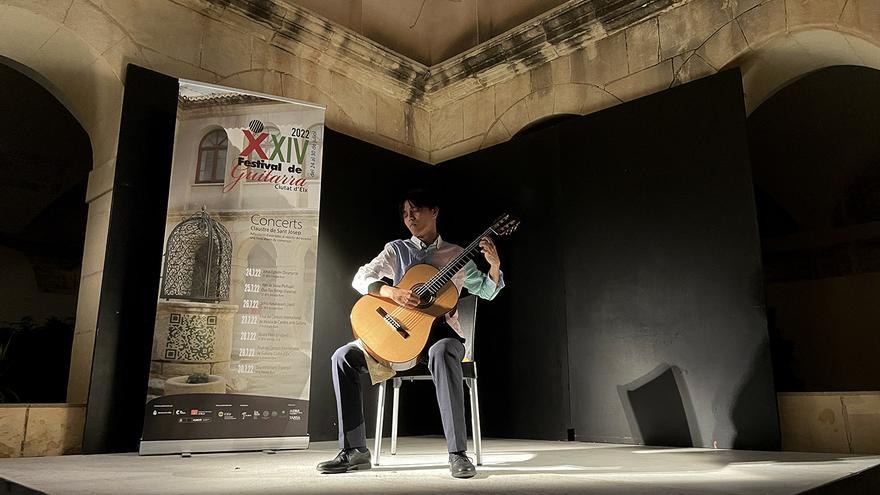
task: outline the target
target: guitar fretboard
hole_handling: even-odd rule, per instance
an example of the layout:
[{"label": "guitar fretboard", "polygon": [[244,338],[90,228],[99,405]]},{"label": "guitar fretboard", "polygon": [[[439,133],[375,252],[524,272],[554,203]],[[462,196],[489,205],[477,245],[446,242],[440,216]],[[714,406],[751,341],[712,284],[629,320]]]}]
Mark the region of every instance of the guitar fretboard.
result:
[{"label": "guitar fretboard", "polygon": [[414,291],[417,295],[421,296],[429,294],[434,295],[461,269],[462,269],[476,252],[479,247],[481,239],[493,233],[491,226],[475,239],[466,247],[452,260],[442,268],[422,286]]}]

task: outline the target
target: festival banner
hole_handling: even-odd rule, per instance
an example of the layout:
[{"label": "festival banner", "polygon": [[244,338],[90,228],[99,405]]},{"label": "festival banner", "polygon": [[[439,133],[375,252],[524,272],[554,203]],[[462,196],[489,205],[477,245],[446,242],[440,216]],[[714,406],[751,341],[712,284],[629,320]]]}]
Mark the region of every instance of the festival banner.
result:
[{"label": "festival banner", "polygon": [[143,431],[140,454],[300,448],[308,447],[308,419],[324,113],[323,106],[181,80],[179,95],[163,259]]}]

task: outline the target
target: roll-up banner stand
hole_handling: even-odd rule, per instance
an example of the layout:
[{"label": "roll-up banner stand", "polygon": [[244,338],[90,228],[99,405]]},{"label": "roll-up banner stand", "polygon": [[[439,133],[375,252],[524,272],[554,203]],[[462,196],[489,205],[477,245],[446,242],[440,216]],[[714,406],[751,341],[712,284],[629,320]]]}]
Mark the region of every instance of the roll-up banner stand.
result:
[{"label": "roll-up banner stand", "polygon": [[180,80],[177,117],[161,278],[140,454],[308,448],[308,417],[321,171],[325,108],[321,106],[191,81]]}]

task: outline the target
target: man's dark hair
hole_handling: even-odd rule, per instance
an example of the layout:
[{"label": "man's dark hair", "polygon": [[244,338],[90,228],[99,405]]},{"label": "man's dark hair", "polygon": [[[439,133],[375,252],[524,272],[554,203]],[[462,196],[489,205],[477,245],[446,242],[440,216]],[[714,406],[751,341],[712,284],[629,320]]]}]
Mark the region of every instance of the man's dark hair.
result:
[{"label": "man's dark hair", "polygon": [[402,215],[404,206],[406,202],[411,203],[413,207],[439,208],[439,202],[433,192],[427,189],[418,188],[407,191],[402,198],[399,205],[400,214]]}]

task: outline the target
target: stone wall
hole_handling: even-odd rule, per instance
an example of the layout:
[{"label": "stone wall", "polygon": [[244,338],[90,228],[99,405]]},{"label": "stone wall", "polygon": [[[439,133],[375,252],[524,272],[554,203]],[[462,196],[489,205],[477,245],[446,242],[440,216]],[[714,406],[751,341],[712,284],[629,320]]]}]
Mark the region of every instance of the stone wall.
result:
[{"label": "stone wall", "polygon": [[60,404],[19,404],[17,405],[0,405],[0,457],[31,457],[79,453],[81,448],[85,410],[85,406]]},{"label": "stone wall", "polygon": [[805,392],[803,393],[779,393],[778,398],[782,445],[783,450],[807,452],[830,452],[848,454],[880,454],[880,392]]},{"label": "stone wall", "polygon": [[[556,114],[586,114],[698,78],[732,65],[743,65],[747,96],[752,78],[773,90],[773,75],[786,68],[784,80],[811,64],[767,68],[760,60],[788,60],[794,51],[830,64],[846,59],[880,68],[880,0],[641,0],[635,1],[575,0],[435,67],[426,67],[288,3],[272,0],[0,0],[0,55],[27,67],[76,117],[91,137],[94,163],[87,194],[89,212],[68,392],[69,404],[86,404],[110,209],[117,140],[126,64],[133,63],[174,76],[315,102],[327,106],[327,124],[333,129],[432,164],[504,141],[529,124]],[[793,39],[798,31],[819,29],[836,37],[837,45],[818,44],[818,55]],[[14,415],[0,415],[0,424],[19,419]],[[838,58],[833,46],[847,52]],[[82,421],[75,414],[68,421]]]},{"label": "stone wall", "polygon": [[67,402],[86,404],[87,400],[111,199],[117,139],[126,64],[133,63],[174,76],[326,104],[328,126],[381,146],[423,160],[428,160],[428,111],[412,102],[406,75],[425,68],[382,49],[374,44],[302,12],[295,26],[289,22],[275,29],[270,21],[293,14],[285,10],[250,16],[223,3],[194,0],[0,0],[0,55],[28,68],[31,76],[50,90],[82,124],[92,140],[94,166],[90,176],[86,200],[90,206],[83,260]]},{"label": "stone wall", "polygon": [[[69,404],[87,403],[108,225],[126,64],[133,63],[174,76],[311,101],[326,105],[328,126],[421,160],[428,160],[428,111],[407,101],[411,89],[388,74],[407,74],[410,63],[364,40],[336,34],[333,27],[304,15],[296,28],[288,24],[287,29],[301,33],[296,40],[236,11],[206,1],[131,0],[0,0],[0,56],[27,68],[29,75],[50,90],[71,112],[89,134],[94,154],[86,199],[89,209],[67,399]],[[20,419],[27,416],[27,405],[0,413],[0,429],[25,435]],[[64,424],[70,425],[82,434],[83,414],[68,416]],[[37,455],[37,449],[13,449],[4,455]],[[65,447],[45,451],[57,454],[71,450]],[[358,53],[359,64],[346,60]],[[345,42],[348,51],[339,48]]]},{"label": "stone wall", "polygon": [[[431,142],[430,161],[435,163],[507,140],[529,124],[557,114],[587,114],[736,66],[742,66],[749,111],[755,108],[766,97],[792,79],[819,67],[846,63],[880,68],[880,0],[742,0],[736,1],[694,0],[663,8],[642,19],[630,16],[631,23],[609,32],[610,23],[595,19],[594,35],[583,38],[583,34],[560,40],[550,36],[537,54],[513,55],[502,72],[493,66],[429,93],[433,108],[430,115]],[[491,43],[484,44],[454,62],[460,63],[479,57],[478,51],[487,49]],[[432,69],[432,79],[455,70],[454,63]],[[812,36],[797,36],[803,31],[822,32]],[[535,21],[547,30],[546,20]]]}]

